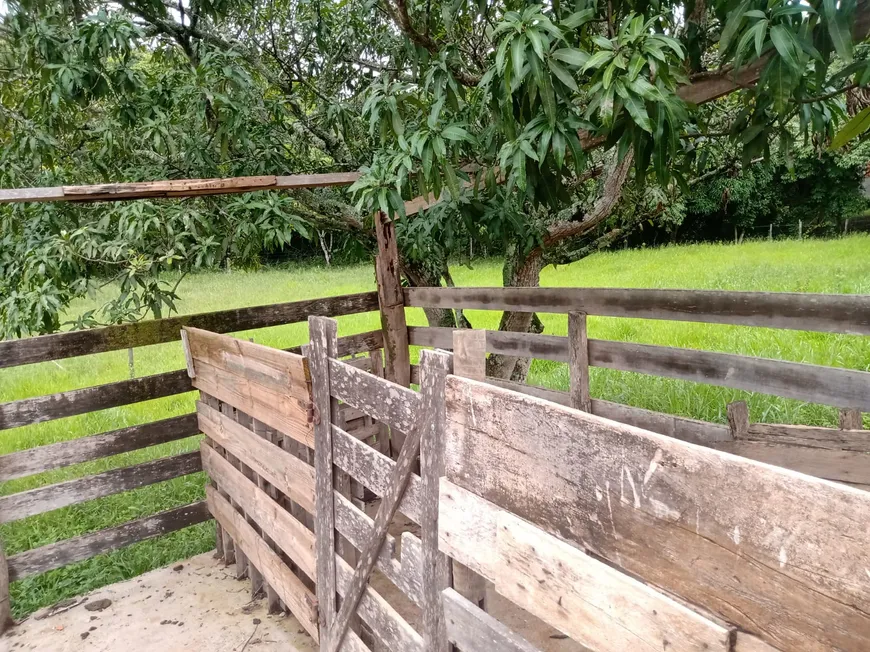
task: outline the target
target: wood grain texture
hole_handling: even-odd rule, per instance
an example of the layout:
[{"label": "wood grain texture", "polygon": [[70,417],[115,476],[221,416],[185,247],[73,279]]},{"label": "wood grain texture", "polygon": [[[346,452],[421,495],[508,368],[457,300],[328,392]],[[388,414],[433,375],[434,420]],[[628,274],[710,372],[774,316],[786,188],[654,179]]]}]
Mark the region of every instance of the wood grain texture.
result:
[{"label": "wood grain texture", "polygon": [[184,328],[188,342],[195,372],[195,368],[200,361],[273,391],[286,394],[305,401],[310,401],[310,376],[307,360],[300,355],[253,343],[248,341],[189,327]]},{"label": "wood grain texture", "polygon": [[495,587],[500,594],[583,645],[599,652],[622,652],[629,649],[650,652],[704,652],[711,651],[731,652],[731,632],[653,589],[503,510],[497,510],[497,550],[498,560]]},{"label": "wood grain texture", "polygon": [[213,487],[207,486],[206,491],[209,508],[212,514],[231,535],[235,543],[262,573],[263,577],[277,592],[287,607],[307,632],[315,641],[319,641],[318,620],[318,603],[315,597],[291,571],[278,555],[266,543],[247,522],[242,514],[233,509],[229,502]]},{"label": "wood grain texture", "polygon": [[404,298],[401,285],[401,273],[394,224],[387,215],[380,211],[375,214],[374,221],[378,251],[375,263],[375,269],[384,343],[386,378],[404,387],[408,387],[410,382],[410,365],[407,327],[404,309]]},{"label": "wood grain texture", "polygon": [[196,414],[192,413],[184,415],[47,445],[22,450],[0,456],[0,482],[2,482],[68,466],[189,437],[199,433]]},{"label": "wood grain texture", "polygon": [[251,518],[262,531],[264,537],[274,541],[281,550],[309,577],[315,577],[315,543],[314,534],[239,471],[207,445],[203,444],[201,448],[204,469],[215,482],[234,499],[247,517]]},{"label": "wood grain texture", "polygon": [[26,399],[0,404],[0,430],[8,429],[82,414],[187,392],[192,390],[191,381],[185,369],[154,375]]},{"label": "wood grain texture", "polygon": [[256,473],[310,513],[314,513],[315,477],[314,468],[293,455],[266,441],[235,421],[200,401],[197,406],[200,429],[217,444],[252,468]]},{"label": "wood grain texture", "polygon": [[[447,355],[424,351],[421,360],[422,373],[419,410],[415,416],[415,424],[407,433],[405,441],[381,498],[368,541],[362,549],[358,565],[345,591],[341,607],[329,636],[328,652],[337,652],[344,638],[353,615],[368,584],[369,578],[378,559],[389,528],[402,500],[418,460],[422,433],[431,436],[436,427],[443,426],[444,392],[444,382],[450,363]],[[380,380],[385,387],[388,381]]]},{"label": "wood grain texture", "polygon": [[571,402],[573,407],[587,412],[591,412],[589,369],[588,334],[587,329],[587,317],[585,313],[577,312],[571,312],[568,316],[568,346],[569,354],[568,358]]},{"label": "wood grain texture", "polygon": [[[391,474],[395,466],[395,462],[373,448],[333,425],[334,464],[377,494],[382,495],[386,492]],[[398,510],[419,525],[422,505],[421,484],[420,477],[413,474]]]},{"label": "wood grain texture", "polygon": [[[369,586],[364,592],[359,604],[357,611],[360,618],[371,630],[380,644],[385,647],[379,649],[407,652],[423,652],[423,642],[420,636],[383,597]],[[353,573],[352,568],[340,557],[335,555],[337,591],[343,596],[349,587]]]},{"label": "wood grain texture", "polygon": [[338,316],[378,310],[377,292],[368,293],[330,297],[196,314],[130,324],[115,325],[101,328],[60,333],[0,342],[0,368],[162,343],[180,340],[181,327],[190,326],[218,333],[236,332],[304,321],[310,316]]},{"label": "wood grain texture", "polygon": [[[589,339],[588,344],[590,364],[594,366],[666,377],[768,394],[839,407],[865,408],[870,405],[870,372],[721,353],[614,341]],[[568,338],[558,336],[487,331],[487,351],[492,353],[568,362]],[[445,348],[452,346],[447,337],[450,329],[413,327],[409,329],[410,344]]]},{"label": "wood grain texture", "polygon": [[801,425],[781,424],[751,423],[744,439],[748,441],[756,441],[762,443],[792,445],[838,451],[847,451],[859,453],[870,453],[870,431],[862,430],[844,430]]},{"label": "wood grain texture", "polygon": [[779,648],[804,650],[861,649],[870,645],[870,614],[859,606],[870,600],[870,547],[856,543],[870,541],[870,493],[700,447],[468,380],[449,376],[447,383],[446,475],[450,480],[567,540],[575,542],[649,582],[701,606]]},{"label": "wood grain texture", "polygon": [[319,607],[319,630],[322,636],[320,650],[329,650],[329,636],[336,613],[336,540],[335,531],[333,439],[330,360],[337,353],[337,324],[336,320],[312,316],[309,320],[309,334],[310,342],[308,350],[309,363],[312,377],[312,395],[315,414],[314,419],[315,512],[314,529],[316,540],[316,588]]},{"label": "wood grain texture", "polygon": [[200,471],[201,467],[200,453],[191,452],[115,469],[97,474],[33,489],[0,497],[0,524],[13,521],[102,497],[131,490]]},{"label": "wood grain texture", "polygon": [[204,500],[125,523],[121,525],[61,541],[18,553],[8,559],[10,580],[17,581],[93,557],[141,541],[164,535],[212,519]]},{"label": "wood grain texture", "polygon": [[392,382],[387,382],[372,374],[360,370],[341,361],[330,359],[329,366],[331,395],[345,403],[362,411],[375,419],[403,432],[410,432],[415,426],[415,420],[420,408],[421,398],[417,392]]},{"label": "wood grain texture", "polygon": [[[451,373],[457,361],[468,357],[469,351],[464,345],[473,341],[454,333],[454,340],[457,353],[453,356],[443,352],[421,351],[421,385],[429,387],[438,398],[429,408],[432,413],[425,430],[421,431],[420,455],[422,506],[420,521],[420,531],[422,551],[421,570],[423,582],[423,636],[426,648],[429,652],[447,652],[449,646],[441,595],[442,590],[450,586],[450,562],[438,548],[438,507],[439,483],[444,471],[443,450],[443,433],[445,425],[445,401],[444,388],[447,374]],[[485,365],[485,340],[479,364]],[[467,361],[463,369],[470,371]]]},{"label": "wood grain texture", "polygon": [[454,369],[453,373],[459,376],[481,380],[485,379],[486,371],[487,331],[483,330],[453,330],[452,335],[452,348],[454,352],[453,363]]},{"label": "wood grain texture", "polygon": [[196,378],[192,381],[196,388],[240,410],[282,433],[310,447],[314,445],[313,427],[308,421],[310,403],[309,399],[301,399],[284,392],[275,390],[212,366],[201,360],[196,360]]},{"label": "wood grain texture", "polygon": [[870,333],[870,295],[845,295],[651,289],[591,288],[488,288],[408,288],[404,290],[406,306],[563,313],[578,311],[593,315],[716,323],[866,335]]},{"label": "wood grain texture", "polygon": [[727,418],[731,432],[733,438],[745,438],[748,433],[750,425],[748,406],[745,401],[735,401],[727,404],[726,408]]},{"label": "wood grain texture", "polygon": [[839,412],[839,427],[843,430],[859,430],[863,428],[863,420],[862,413],[858,410],[851,408],[841,408]]},{"label": "wood grain texture", "polygon": [[10,582],[9,571],[2,541],[0,541],[0,634],[1,636],[12,623],[10,590],[9,586]]},{"label": "wood grain texture", "polygon": [[541,652],[540,650],[512,631],[500,622],[464,598],[452,589],[447,589],[442,592],[442,602],[445,615],[448,641],[465,652]]}]

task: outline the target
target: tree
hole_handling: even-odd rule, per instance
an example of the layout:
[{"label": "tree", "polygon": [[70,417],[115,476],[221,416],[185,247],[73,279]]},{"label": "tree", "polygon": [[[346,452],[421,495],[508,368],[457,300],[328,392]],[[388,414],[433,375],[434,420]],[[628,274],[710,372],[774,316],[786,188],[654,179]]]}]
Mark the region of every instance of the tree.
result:
[{"label": "tree", "polygon": [[[376,209],[395,215],[405,274],[412,285],[451,283],[448,262],[469,239],[505,252],[505,285],[537,285],[543,266],[573,260],[618,237],[638,219],[666,213],[666,207],[645,207],[639,216],[618,207],[623,195],[678,201],[715,162],[716,143],[724,137],[739,145],[746,161],[769,155],[772,143],[787,157],[796,137],[828,140],[843,115],[842,91],[867,82],[868,62],[856,47],[870,30],[869,0],[797,2],[741,0],[648,3],[638,0],[541,4],[388,0],[337,2],[204,3],[199,0],[122,0],[120,5],[11,5],[3,39],[8,51],[3,93],[26,97],[22,111],[4,114],[4,152],[14,152],[17,181],[67,173],[86,151],[91,182],[136,170],[146,155],[155,158],[150,178],[198,172],[242,173],[364,166],[365,176],[355,187],[353,204],[340,194],[298,193],[290,197],[276,224],[298,217],[296,229],[345,229],[370,242],[370,214]],[[121,137],[124,142],[111,168],[99,170],[99,143]],[[422,194],[442,200],[412,218],[402,215],[402,202]],[[535,327],[534,315],[507,312],[500,328],[523,331]],[[490,372],[505,376],[523,373],[516,360],[495,358]],[[243,235],[263,209],[259,206],[230,220]],[[197,232],[183,252],[170,247],[176,265],[191,264],[190,248],[204,243]],[[64,166],[44,164],[55,139],[69,155]],[[450,324],[456,316],[444,311],[429,317]],[[102,44],[113,39],[127,39],[119,51]],[[39,166],[26,163],[29,151],[39,153]],[[216,237],[229,226],[218,222],[211,232]],[[220,201],[201,213],[227,209]],[[94,127],[110,115],[105,131]],[[164,264],[148,254],[152,267]]]}]

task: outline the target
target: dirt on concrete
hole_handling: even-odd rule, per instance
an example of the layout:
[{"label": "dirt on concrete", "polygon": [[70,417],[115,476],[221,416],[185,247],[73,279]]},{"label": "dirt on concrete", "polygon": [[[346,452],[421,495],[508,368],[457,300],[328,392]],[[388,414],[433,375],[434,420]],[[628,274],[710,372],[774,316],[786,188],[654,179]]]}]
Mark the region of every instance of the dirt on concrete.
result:
[{"label": "dirt on concrete", "polygon": [[291,615],[268,615],[265,598],[252,601],[250,580],[235,580],[235,566],[226,567],[210,553],[184,560],[183,565],[158,569],[128,581],[107,586],[53,609],[49,608],[36,613],[12,628],[0,639],[0,652],[38,651],[43,652],[172,652],[176,650],[194,650],[201,652],[264,652],[273,650],[315,652],[318,647]]}]

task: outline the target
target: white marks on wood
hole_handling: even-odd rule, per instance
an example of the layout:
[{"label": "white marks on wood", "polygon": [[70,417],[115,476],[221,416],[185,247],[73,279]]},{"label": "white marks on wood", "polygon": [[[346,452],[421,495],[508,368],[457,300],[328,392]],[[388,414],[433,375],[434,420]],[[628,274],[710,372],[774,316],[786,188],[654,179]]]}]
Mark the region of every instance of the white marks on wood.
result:
[{"label": "white marks on wood", "polygon": [[663,453],[661,449],[657,449],[644,476],[643,484],[644,492],[646,489],[648,484],[657,470],[660,462],[662,461]]},{"label": "white marks on wood", "polygon": [[786,549],[784,546],[779,549],[779,560],[780,568],[784,568],[788,562],[788,558]]},{"label": "white marks on wood", "polygon": [[[623,465],[622,472],[623,480],[627,480],[633,495],[633,505],[635,509],[640,509],[641,504],[631,471]],[[621,502],[624,504],[628,504],[623,492],[621,496]]]},{"label": "white marks on wood", "polygon": [[735,526],[731,534],[731,538],[735,545],[740,545],[741,539],[741,535],[740,531],[739,526]]}]

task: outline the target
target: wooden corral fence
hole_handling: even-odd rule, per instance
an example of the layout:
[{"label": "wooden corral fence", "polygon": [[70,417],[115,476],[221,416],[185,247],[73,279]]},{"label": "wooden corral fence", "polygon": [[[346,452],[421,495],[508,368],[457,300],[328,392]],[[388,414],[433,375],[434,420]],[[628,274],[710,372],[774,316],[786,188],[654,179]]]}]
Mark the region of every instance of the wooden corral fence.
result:
[{"label": "wooden corral fence", "polygon": [[[466,336],[481,356],[490,353],[568,363],[572,390],[565,392],[492,378],[485,381],[666,435],[841,482],[870,488],[870,431],[862,430],[862,412],[870,412],[870,372],[732,354],[587,338],[586,315],[700,322],[860,335],[870,335],[870,300],[869,296],[709,291],[582,288],[411,288],[404,291],[406,306],[490,310],[521,310],[569,314],[569,336],[488,331]],[[745,402],[728,405],[729,426],[666,414],[594,398],[589,395],[589,366],[641,373],[785,397],[840,408],[840,429],[796,425],[749,423]],[[414,345],[453,349],[454,333],[448,328],[408,327],[409,343]]]},{"label": "wooden corral fence", "polygon": [[[179,340],[182,327],[195,327],[216,332],[230,332],[255,329],[306,321],[310,315],[342,316],[379,310],[377,292],[358,294],[191,315],[146,322],[0,342],[0,369]],[[0,577],[0,619],[8,618],[8,583],[84,560],[97,555],[199,523],[210,518],[205,500],[105,529],[10,555],[5,561],[0,547],[0,572],[8,567],[8,581]],[[187,438],[201,433],[195,412],[183,415],[0,455],[0,483]],[[200,471],[202,467],[198,451],[161,458],[0,497],[0,523],[7,523],[103,497],[143,487]],[[0,404],[0,431],[186,393],[194,389],[186,369],[158,374]],[[371,359],[382,360],[383,335],[379,330],[341,338],[340,353],[345,356],[371,352],[372,357],[360,358],[353,363],[370,369]],[[366,425],[360,415],[348,415],[360,425]],[[372,428],[368,439],[377,441],[377,434]],[[389,442],[381,438],[380,444],[388,452]]]}]

